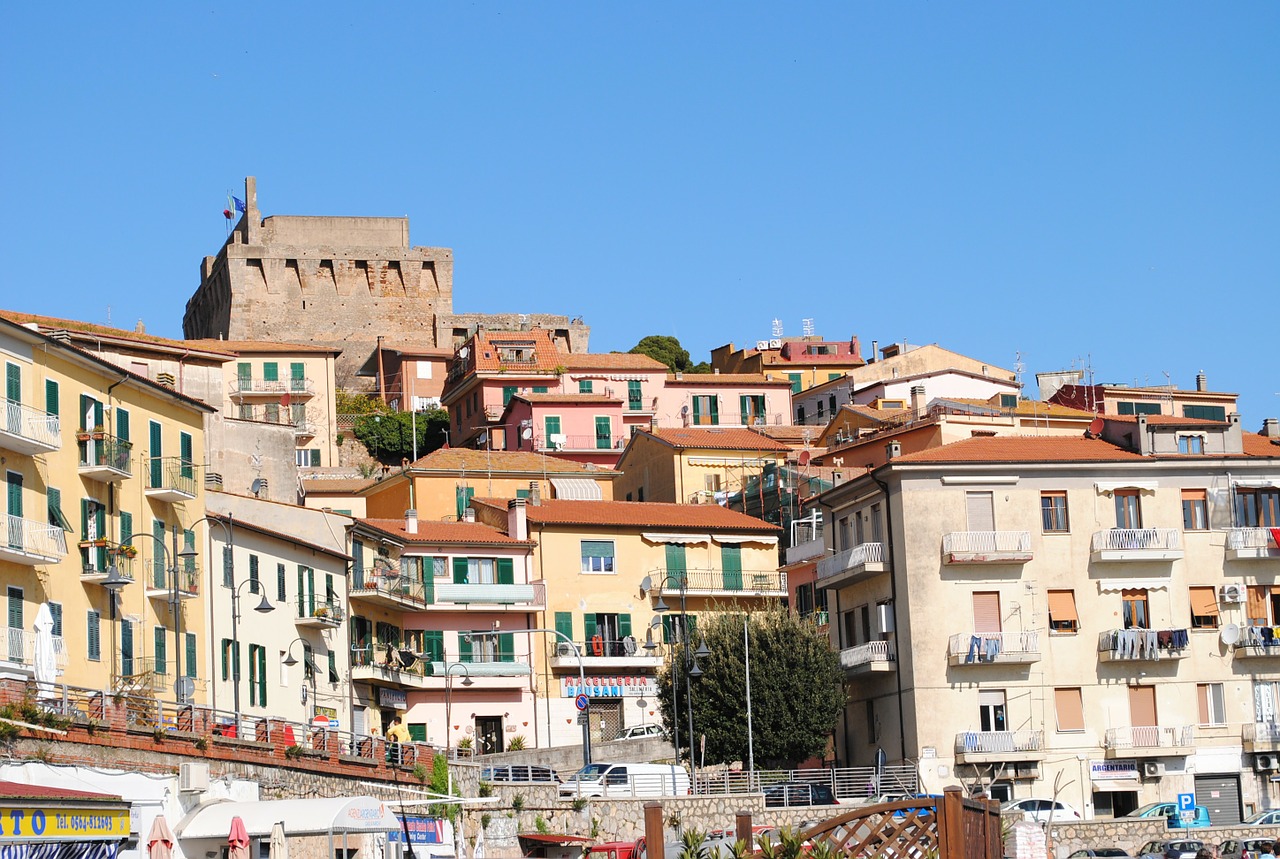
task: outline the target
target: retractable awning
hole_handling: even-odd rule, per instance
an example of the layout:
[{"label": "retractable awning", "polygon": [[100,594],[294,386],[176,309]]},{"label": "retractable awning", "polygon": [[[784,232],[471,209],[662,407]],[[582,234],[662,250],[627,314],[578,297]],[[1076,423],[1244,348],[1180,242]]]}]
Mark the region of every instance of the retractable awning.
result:
[{"label": "retractable awning", "polygon": [[642,538],[647,541],[653,543],[685,544],[711,543],[711,536],[707,534],[692,534],[670,533],[642,532]]},{"label": "retractable awning", "polygon": [[597,501],[602,500],[602,491],[600,485],[595,480],[580,478],[558,478],[552,477],[550,481],[555,491],[557,499],[568,500],[588,500]]},{"label": "retractable awning", "polygon": [[776,545],[778,541],[778,536],[754,535],[713,535],[714,541],[719,544],[730,544],[757,543],[771,545]]},{"label": "retractable awning", "polygon": [[1092,792],[1107,792],[1138,791],[1141,787],[1141,782],[1136,779],[1113,779],[1107,780],[1096,781],[1092,783]]},{"label": "retractable awning", "polygon": [[349,797],[279,800],[244,802],[220,801],[198,807],[190,812],[174,829],[178,839],[226,839],[233,817],[240,817],[250,837],[268,838],[276,821],[282,822],[288,836],[389,832],[398,828],[398,822],[391,810],[383,801],[371,796]]}]

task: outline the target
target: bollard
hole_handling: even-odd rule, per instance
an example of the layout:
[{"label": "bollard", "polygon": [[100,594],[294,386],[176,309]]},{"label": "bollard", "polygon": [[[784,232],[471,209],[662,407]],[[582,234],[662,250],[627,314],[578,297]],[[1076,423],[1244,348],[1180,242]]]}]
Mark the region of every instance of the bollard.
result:
[{"label": "bollard", "polygon": [[752,813],[748,810],[744,810],[737,812],[735,819],[735,840],[744,843],[750,851],[753,847],[753,822]]},{"label": "bollard", "polygon": [[644,806],[644,814],[646,849],[646,859],[664,859],[665,834],[662,805],[658,802],[646,802]]}]

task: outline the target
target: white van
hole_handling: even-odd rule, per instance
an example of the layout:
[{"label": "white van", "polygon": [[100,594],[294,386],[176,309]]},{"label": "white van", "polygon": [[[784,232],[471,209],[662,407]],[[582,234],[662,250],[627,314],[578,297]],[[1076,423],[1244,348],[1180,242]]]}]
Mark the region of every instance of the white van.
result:
[{"label": "white van", "polygon": [[560,799],[572,799],[578,797],[650,797],[684,795],[690,792],[690,776],[682,766],[673,764],[630,763],[592,763],[584,767],[560,785],[559,793]]}]

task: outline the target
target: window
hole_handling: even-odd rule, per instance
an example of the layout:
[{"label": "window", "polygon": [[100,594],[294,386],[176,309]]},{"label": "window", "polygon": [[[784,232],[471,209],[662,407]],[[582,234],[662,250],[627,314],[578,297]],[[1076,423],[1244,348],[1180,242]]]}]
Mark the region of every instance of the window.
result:
[{"label": "window", "polygon": [[820,399],[816,401],[816,412],[815,417],[818,421],[822,421],[824,418],[824,402]]},{"label": "window", "polygon": [[828,372],[827,377],[827,381],[834,381],[839,379],[843,377],[845,373],[839,372]]},{"label": "window", "polygon": [[1066,632],[1073,633],[1078,631],[1079,625],[1078,615],[1073,590],[1048,590],[1048,605],[1050,621],[1050,630],[1057,632]]},{"label": "window", "polygon": [[1129,402],[1117,402],[1117,412],[1121,415],[1157,415],[1161,414],[1161,408],[1159,403]]},{"label": "window", "polygon": [[981,491],[977,492],[966,492],[967,530],[971,532],[991,532],[995,530],[993,493],[989,491]]},{"label": "window", "polygon": [[45,407],[46,412],[53,415],[60,415],[59,388],[59,382],[48,378],[45,383],[45,396],[46,400]]},{"label": "window", "polygon": [[867,737],[868,743],[874,746],[878,741],[878,724],[874,706],[874,701],[868,698],[865,703],[865,713]]},{"label": "window", "polygon": [[59,527],[66,531],[74,531],[61,508],[61,494],[59,489],[52,487],[47,487],[46,492],[49,520],[49,524]]},{"label": "window", "polygon": [[321,465],[320,450],[316,449],[295,449],[295,462],[298,467],[318,467]]},{"label": "window", "polygon": [[1221,406],[1189,405],[1183,405],[1183,416],[1189,418],[1208,420],[1219,422],[1226,422],[1226,412],[1225,407]]},{"label": "window", "polygon": [[1199,725],[1221,725],[1226,724],[1225,711],[1224,688],[1222,683],[1202,683],[1197,685],[1197,694],[1199,718]]},{"label": "window", "polygon": [[638,380],[628,380],[628,410],[634,411],[641,410],[643,406],[642,381]]},{"label": "window", "polygon": [[259,557],[252,553],[249,557],[249,592],[255,594],[259,593]]},{"label": "window", "polygon": [[180,452],[180,473],[183,478],[190,478],[194,476],[193,463],[193,438],[191,434],[186,432],[179,432]]},{"label": "window", "polygon": [[1183,489],[1181,493],[1184,530],[1208,530],[1207,511],[1207,491],[1203,489]]},{"label": "window", "polygon": [[595,416],[595,445],[596,449],[608,449],[613,446],[612,437],[611,418],[607,416]]},{"label": "window", "polygon": [[284,563],[277,563],[277,601],[282,602],[287,600],[286,591],[286,569]]},{"label": "window", "polygon": [[87,613],[87,659],[96,662],[101,660],[101,617],[100,613],[90,609]]},{"label": "window", "polygon": [[264,362],[263,367],[263,377],[264,381],[274,382],[278,380],[278,362]]},{"label": "window", "polygon": [[1256,626],[1271,626],[1273,614],[1271,610],[1276,597],[1270,585],[1251,585],[1247,587],[1246,614],[1249,625]]},{"label": "window", "polygon": [[1178,437],[1178,449],[1180,454],[1204,454],[1204,437],[1200,435],[1182,435]]},{"label": "window", "polygon": [[63,633],[63,613],[61,604],[54,602],[48,602],[49,607],[53,623],[52,631],[52,635],[56,637],[62,637]]},{"label": "window", "polygon": [[494,558],[467,558],[466,584],[496,584],[496,570]]},{"label": "window", "polygon": [[1138,489],[1122,489],[1115,491],[1114,500],[1116,515],[1116,529],[1142,529],[1141,513]]},{"label": "window", "polygon": [[559,416],[544,416],[545,438],[545,447],[558,449],[564,446],[566,439],[561,433],[561,420]]},{"label": "window", "polygon": [[803,405],[799,405],[796,410],[796,423],[799,425],[804,425],[805,421],[805,409]]},{"label": "window", "polygon": [[588,379],[584,379],[578,381],[578,392],[581,394],[588,394],[593,393],[593,381]]},{"label": "window", "polygon": [[791,383],[791,390],[792,394],[799,394],[803,389],[803,378],[801,373],[787,373],[788,378]]},{"label": "window", "polygon": [[276,424],[280,423],[280,403],[268,403],[264,405],[263,420],[269,423]]},{"label": "window", "polygon": [[306,403],[291,403],[289,407],[290,411],[290,422],[296,427],[305,428],[307,424]]},{"label": "window", "polygon": [[718,425],[718,397],[714,395],[700,395],[692,397],[692,424],[696,426],[703,425]]},{"label": "window", "polygon": [[126,409],[117,407],[115,411],[115,433],[119,440],[128,442],[130,439],[130,414]]},{"label": "window", "polygon": [[1018,404],[1018,394],[1000,394],[1000,406],[1003,408],[1016,408]]},{"label": "window", "polygon": [[515,386],[504,386],[502,389],[502,403],[503,407],[508,405],[512,397],[516,395],[518,388]]},{"label": "window", "polygon": [[305,391],[305,368],[303,363],[299,362],[292,362],[290,365],[290,391]]},{"label": "window", "polygon": [[581,571],[585,573],[615,573],[615,550],[613,541],[593,541],[583,540],[581,544]]},{"label": "window", "polygon": [[974,631],[978,633],[997,633],[1001,631],[1001,617],[999,592],[974,592],[972,596]]},{"label": "window", "polygon": [[1084,730],[1084,724],[1082,700],[1082,690],[1078,688],[1059,688],[1054,690],[1057,725],[1057,732],[1075,732]]},{"label": "window", "polygon": [[548,393],[549,389],[548,386],[534,386],[531,391],[536,394],[543,394]]},{"label": "window", "polygon": [[335,685],[339,683],[340,679],[337,667],[336,654],[335,650],[328,650],[327,659],[328,682]]},{"label": "window", "polygon": [[704,474],[704,490],[710,492],[720,492],[722,484],[722,475],[717,473]]},{"label": "window", "polygon": [[1280,527],[1280,490],[1269,488],[1255,488],[1236,487],[1236,527]]},{"label": "window", "polygon": [[448,559],[444,557],[433,557],[425,560],[430,561],[427,565],[431,569],[433,578],[438,578],[447,577],[450,575],[448,563]]},{"label": "window", "polygon": [[1069,531],[1069,526],[1067,508],[1067,491],[1045,491],[1041,493],[1042,525],[1044,533],[1061,533]]},{"label": "window", "polygon": [[766,422],[765,417],[765,395],[740,395],[740,401],[741,423],[746,426],[755,425],[762,425]]},{"label": "window", "polygon": [[1194,586],[1189,589],[1191,617],[1191,628],[1196,629],[1215,629],[1219,627],[1220,617],[1215,588],[1211,586]]},{"label": "window", "polygon": [[1149,619],[1147,593],[1146,589],[1125,589],[1121,591],[1123,603],[1123,620],[1125,629],[1150,629]]},{"label": "window", "polygon": [[248,649],[250,705],[262,707],[267,706],[266,685],[266,649],[262,645],[250,644]]},{"label": "window", "polygon": [[1007,731],[1006,699],[1004,690],[979,690],[980,721],[980,731],[985,732]]},{"label": "window", "polygon": [[252,371],[251,364],[247,362],[239,362],[237,365],[237,374],[238,390],[243,391],[248,391],[252,390]]}]

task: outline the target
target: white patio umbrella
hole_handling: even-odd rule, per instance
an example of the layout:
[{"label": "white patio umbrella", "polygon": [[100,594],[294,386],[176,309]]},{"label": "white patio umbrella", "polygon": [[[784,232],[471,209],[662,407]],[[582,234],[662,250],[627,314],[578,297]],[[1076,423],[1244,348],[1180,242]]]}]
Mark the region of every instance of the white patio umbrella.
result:
[{"label": "white patio umbrella", "polygon": [[477,830],[472,856],[472,859],[483,859],[484,853],[484,828],[482,824]]},{"label": "white patio umbrella", "polygon": [[36,631],[33,669],[39,697],[48,698],[55,696],[54,687],[57,680],[57,670],[56,655],[53,632],[54,622],[48,603],[41,603],[38,609],[34,625]]},{"label": "white patio umbrella", "polygon": [[273,825],[270,835],[269,846],[269,855],[270,859],[288,859],[289,855],[289,849],[287,840],[282,822],[278,822]]}]

